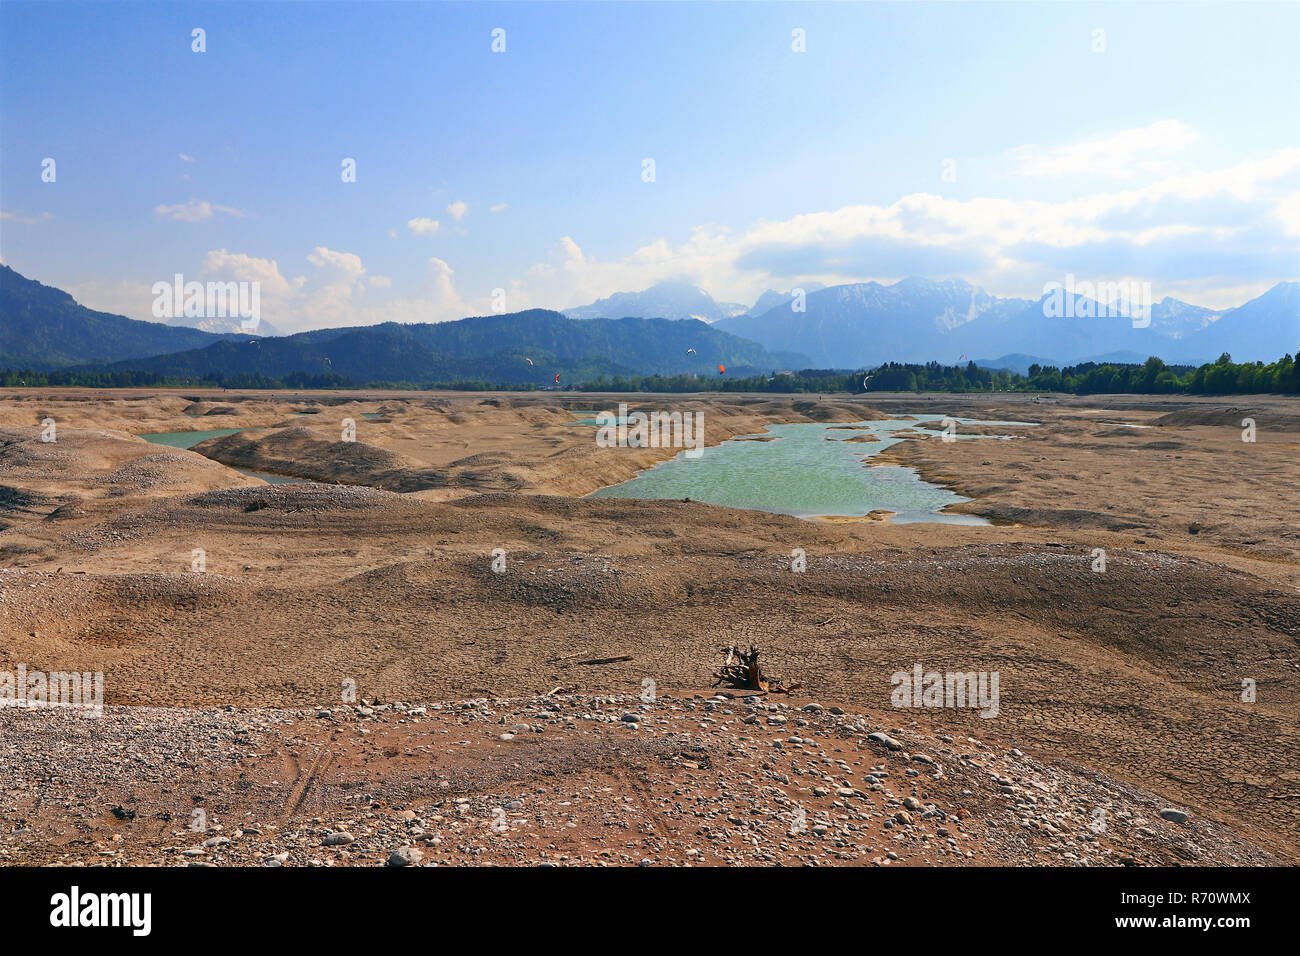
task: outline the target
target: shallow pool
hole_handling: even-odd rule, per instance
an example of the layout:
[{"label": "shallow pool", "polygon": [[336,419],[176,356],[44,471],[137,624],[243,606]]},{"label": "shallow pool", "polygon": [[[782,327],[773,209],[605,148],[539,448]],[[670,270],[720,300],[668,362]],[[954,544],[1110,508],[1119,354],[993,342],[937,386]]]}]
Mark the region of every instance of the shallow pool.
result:
[{"label": "shallow pool", "polygon": [[142,433],[137,436],[153,443],[183,449],[188,449],[207,439],[236,433],[247,429],[235,428],[195,431],[153,433]]},{"label": "shallow pool", "polygon": [[[765,434],[774,440],[757,441],[746,435],[705,449],[698,458],[677,457],[656,466],[623,483],[598,490],[591,497],[693,500],[711,504],[799,516],[862,516],[874,510],[891,510],[894,523],[934,522],[984,526],[990,522],[977,516],[943,513],[945,507],[969,500],[937,485],[922,480],[913,469],[899,466],[867,467],[871,458],[902,439],[891,434],[926,422],[939,421],[945,416],[924,414],[916,419],[861,422],[849,426],[817,423],[772,425]],[[995,440],[1009,436],[962,435],[961,425],[1029,425],[1034,423],[996,422],[957,418],[956,438]],[[879,440],[865,442],[845,441],[856,436],[871,436]]]}]

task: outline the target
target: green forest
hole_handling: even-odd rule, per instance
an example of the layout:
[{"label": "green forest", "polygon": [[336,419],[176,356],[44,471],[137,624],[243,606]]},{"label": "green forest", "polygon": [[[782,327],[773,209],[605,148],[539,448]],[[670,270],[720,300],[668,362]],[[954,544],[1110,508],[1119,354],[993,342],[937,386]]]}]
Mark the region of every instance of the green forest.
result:
[{"label": "green forest", "polygon": [[1295,357],[1285,355],[1275,363],[1233,363],[1228,353],[1203,366],[1169,366],[1155,356],[1140,364],[1083,364],[1061,368],[1031,364],[1028,376],[1009,371],[996,371],[969,363],[964,366],[944,366],[936,362],[924,364],[887,363],[873,370],[847,373],[841,371],[809,370],[743,378],[676,376],[642,376],[599,378],[579,386],[588,391],[692,392],[697,391],[802,393],[863,392],[979,392],[1002,391],[1059,392],[1074,394],[1124,393],[1137,394],[1205,394],[1300,393],[1300,352]]},{"label": "green forest", "polygon": [[[1031,365],[1027,375],[988,369],[971,362],[964,366],[890,363],[865,371],[807,370],[740,377],[701,375],[659,375],[603,376],[563,386],[564,390],[603,392],[762,392],[785,393],[947,392],[1029,391],[1080,394],[1211,394],[1300,393],[1300,355],[1284,355],[1274,363],[1234,363],[1226,352],[1214,362],[1199,366],[1170,366],[1154,356],[1142,364],[1083,364],[1061,368]],[[295,372],[276,377],[257,374],[182,376],[136,371],[100,370],[0,370],[1,387],[60,387],[127,388],[170,387],[297,390],[377,388],[423,390],[539,390],[535,384],[504,384],[478,380],[420,383],[376,380],[360,385],[337,374]]]}]

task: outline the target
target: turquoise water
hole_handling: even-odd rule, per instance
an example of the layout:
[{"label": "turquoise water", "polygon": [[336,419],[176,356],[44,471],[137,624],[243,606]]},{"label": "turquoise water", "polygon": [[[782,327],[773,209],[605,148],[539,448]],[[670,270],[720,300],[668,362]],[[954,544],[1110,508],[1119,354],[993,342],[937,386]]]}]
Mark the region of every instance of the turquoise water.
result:
[{"label": "turquoise water", "polygon": [[[690,499],[712,504],[798,516],[860,516],[879,509],[896,512],[890,519],[896,523],[925,522],[984,525],[990,522],[977,516],[940,513],[944,507],[969,500],[941,487],[921,480],[913,469],[897,466],[866,467],[871,457],[903,439],[890,437],[891,433],[928,421],[941,421],[942,415],[923,415],[914,420],[893,420],[854,423],[852,430],[818,423],[773,425],[766,431],[775,441],[730,440],[704,450],[698,459],[680,456],[660,464],[623,483],[598,490],[591,497]],[[957,418],[959,425],[1026,425],[1034,423],[996,422]],[[858,443],[843,440],[866,432],[880,438],[878,442]],[[957,438],[997,440],[1008,436],[962,435],[958,427]]]},{"label": "turquoise water", "polygon": [[611,413],[610,419],[602,421],[595,417],[598,413],[592,412],[592,417],[580,419],[569,423],[570,426],[598,426],[604,424],[608,424],[612,421],[615,424],[627,424],[627,418],[618,416]]},{"label": "turquoise water", "polygon": [[153,433],[142,433],[137,436],[142,438],[152,443],[183,449],[188,449],[207,439],[236,433],[245,429],[236,428],[196,431]]}]

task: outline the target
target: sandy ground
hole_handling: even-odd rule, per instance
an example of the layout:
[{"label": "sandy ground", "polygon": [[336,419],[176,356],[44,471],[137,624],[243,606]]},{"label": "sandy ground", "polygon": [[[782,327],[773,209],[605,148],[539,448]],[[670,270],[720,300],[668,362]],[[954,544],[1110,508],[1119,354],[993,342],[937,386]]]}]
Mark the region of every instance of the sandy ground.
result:
[{"label": "sandy ground", "polygon": [[[758,644],[779,675],[803,685],[796,697],[857,714],[863,728],[816,730],[845,737],[834,760],[882,762],[864,728],[923,734],[926,752],[975,737],[987,761],[1030,760],[1075,799],[1062,822],[1071,839],[1018,842],[1032,829],[962,795],[978,787],[947,778],[937,806],[979,832],[960,853],[897,852],[901,862],[1300,862],[1300,509],[1300,402],[1267,396],[1216,400],[1122,396],[1087,399],[931,396],[655,396],[642,407],[705,411],[709,444],[780,421],[842,422],[922,413],[1039,422],[1006,441],[946,442],[928,427],[882,454],[974,499],[960,509],[994,519],[994,527],[810,521],[690,503],[575,498],[672,455],[669,449],[599,449],[576,413],[616,407],[619,397],[578,395],[187,393],[183,395],[55,390],[0,394],[0,669],[104,671],[109,714],[136,714],[160,752],[72,774],[89,794],[75,812],[29,766],[49,740],[71,733],[63,712],[0,710],[0,771],[12,784],[0,813],[0,850],[9,862],[76,860],[260,862],[288,851],[287,863],[382,863],[397,841],[441,862],[590,862],[626,789],[624,709],[608,720],[555,720],[506,742],[436,726],[458,710],[426,711],[415,744],[408,718],[382,730],[396,738],[376,753],[349,747],[320,721],[357,720],[342,693],[381,702],[524,698],[534,702],[474,706],[531,726],[527,714],[565,695],[637,695],[648,677],[668,699],[634,739],[695,745],[702,699],[723,644]],[[734,846],[680,827],[681,768],[653,748],[635,757],[645,798],[625,823],[658,832],[608,862],[882,862],[899,832],[883,826],[908,788],[863,804],[855,795],[785,795],[840,822],[779,848],[776,814]],[[553,819],[578,812],[569,844],[528,832],[445,833],[465,804],[487,813],[557,770],[531,753],[513,770],[492,760],[540,734],[562,763],[596,742],[602,743],[572,777],[590,804],[571,812],[553,787],[539,800]],[[167,808],[148,780],[198,786],[200,758],[226,767],[202,792],[249,835],[247,851],[185,856],[175,828],[139,822]],[[761,788],[771,747],[737,704],[727,721],[740,743],[719,742],[692,799],[723,821],[737,781],[752,806],[783,806]],[[891,674],[923,670],[998,672],[1002,684],[996,717],[963,708],[893,708]],[[1102,804],[1084,781],[1115,794],[1112,810],[1143,821],[1102,854],[1080,814]],[[256,728],[256,774],[194,728],[204,720]],[[188,453],[145,443],[135,432],[256,427]],[[317,850],[324,826],[372,829],[364,851]],[[293,795],[312,752],[326,753],[339,778],[319,771],[311,782],[316,810]],[[399,806],[443,842],[411,842],[384,816]],[[459,805],[430,790],[438,760],[456,766]],[[322,481],[271,487],[226,465]],[[124,821],[108,811],[137,798],[150,809]],[[346,803],[364,793],[378,802],[370,818]],[[39,441],[42,419],[57,422],[58,442]],[[1256,419],[1255,442],[1242,442],[1241,417]],[[1190,814],[1189,824],[1159,819],[1169,806]],[[355,421],[357,442],[340,442],[343,418]],[[906,840],[949,844],[924,827]],[[792,571],[793,550],[807,553],[807,570]],[[195,758],[176,767],[173,740]]]}]

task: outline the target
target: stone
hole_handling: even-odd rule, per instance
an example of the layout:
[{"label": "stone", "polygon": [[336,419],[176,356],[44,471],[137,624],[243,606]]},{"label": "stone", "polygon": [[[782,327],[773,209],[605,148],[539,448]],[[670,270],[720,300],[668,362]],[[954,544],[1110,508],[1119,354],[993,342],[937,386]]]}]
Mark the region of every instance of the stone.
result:
[{"label": "stone", "polygon": [[404,847],[391,851],[387,865],[391,867],[401,867],[417,865],[423,860],[423,851],[413,847]]}]

